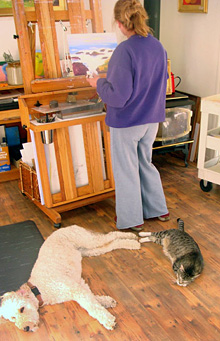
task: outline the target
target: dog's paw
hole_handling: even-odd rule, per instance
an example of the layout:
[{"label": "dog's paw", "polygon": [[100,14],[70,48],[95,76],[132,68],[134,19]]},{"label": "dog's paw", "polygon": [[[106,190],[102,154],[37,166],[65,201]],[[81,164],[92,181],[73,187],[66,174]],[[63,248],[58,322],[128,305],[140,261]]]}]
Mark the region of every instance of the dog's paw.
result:
[{"label": "dog's paw", "polygon": [[114,320],[116,320],[114,316],[112,314],[110,318],[108,318],[108,320],[103,323],[103,325],[106,329],[111,330],[113,330],[114,329],[116,325],[116,321]]},{"label": "dog's paw", "polygon": [[116,307],[117,303],[116,300],[115,300],[111,297],[109,297],[109,308],[113,308]]},{"label": "dog's paw", "polygon": [[128,239],[130,240],[126,240],[126,245],[128,249],[136,250],[137,248],[137,250],[141,248],[140,244],[138,240],[132,240]]},{"label": "dog's paw", "polygon": [[138,238],[138,236],[131,232],[127,232],[123,234],[127,237],[123,237],[126,239],[137,240]]},{"label": "dog's paw", "polygon": [[140,237],[144,237],[151,236],[151,232],[139,232],[139,235]]},{"label": "dog's paw", "polygon": [[108,296],[96,296],[97,301],[104,307],[107,308],[112,308],[116,306],[117,304],[117,303],[112,297]]}]

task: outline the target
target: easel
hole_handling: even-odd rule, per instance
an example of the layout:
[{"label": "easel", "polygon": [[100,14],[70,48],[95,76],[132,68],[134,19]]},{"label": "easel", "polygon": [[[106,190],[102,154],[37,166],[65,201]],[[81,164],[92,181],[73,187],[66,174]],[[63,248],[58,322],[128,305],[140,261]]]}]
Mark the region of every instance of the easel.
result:
[{"label": "easel", "polygon": [[[84,10],[84,0],[67,0],[67,9],[60,11],[54,11],[52,0],[35,0],[35,11],[29,12],[25,11],[23,0],[12,0],[14,17],[19,49],[24,85],[25,95],[19,98],[19,107],[21,111],[21,119],[23,127],[33,131],[36,147],[45,205],[33,199],[34,203],[54,222],[55,227],[59,227],[61,222],[60,213],[105,199],[114,195],[114,183],[111,165],[110,148],[110,137],[104,122],[105,115],[83,118],[71,121],[49,123],[36,126],[31,121],[33,117],[33,109],[37,101],[44,105],[48,105],[54,98],[59,102],[65,102],[69,92],[77,92],[76,99],[88,99],[96,95],[96,91],[89,86],[84,76],[69,78],[61,78],[61,72],[55,24],[56,21],[69,21],[72,33],[87,33],[86,20],[91,20],[93,32],[103,32],[101,5],[101,0],[90,0],[90,10]],[[88,176],[88,185],[77,188],[75,180],[68,127],[81,124],[82,126]],[[41,138],[41,132],[50,129],[54,129],[54,144],[61,191],[53,195],[51,192],[44,148]],[[35,39],[33,39],[33,31],[28,24],[30,21],[38,24],[45,79],[34,80],[34,68],[33,57],[35,53]],[[103,176],[98,129],[97,123],[101,128],[105,158],[106,180]]]}]

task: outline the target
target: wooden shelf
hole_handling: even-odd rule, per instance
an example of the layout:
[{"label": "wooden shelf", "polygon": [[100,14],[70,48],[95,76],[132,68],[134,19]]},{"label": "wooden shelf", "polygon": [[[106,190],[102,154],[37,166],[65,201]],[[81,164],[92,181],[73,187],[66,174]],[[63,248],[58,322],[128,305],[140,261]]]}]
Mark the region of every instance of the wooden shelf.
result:
[{"label": "wooden shelf", "polygon": [[3,182],[14,180],[16,180],[20,178],[19,168],[17,168],[13,165],[11,165],[11,170],[9,171],[4,172],[0,172],[0,183]]},{"label": "wooden shelf", "polygon": [[20,113],[19,109],[14,109],[10,110],[0,111],[0,125],[3,125],[13,123],[17,123],[21,121],[20,117]]},{"label": "wooden shelf", "polygon": [[0,81],[0,91],[8,90],[17,89],[21,89],[25,86],[23,84],[21,85],[9,85],[6,83],[1,83]]},{"label": "wooden shelf", "polygon": [[22,122],[21,121],[20,117],[15,118],[11,119],[0,120],[0,125],[3,125],[16,123]]}]

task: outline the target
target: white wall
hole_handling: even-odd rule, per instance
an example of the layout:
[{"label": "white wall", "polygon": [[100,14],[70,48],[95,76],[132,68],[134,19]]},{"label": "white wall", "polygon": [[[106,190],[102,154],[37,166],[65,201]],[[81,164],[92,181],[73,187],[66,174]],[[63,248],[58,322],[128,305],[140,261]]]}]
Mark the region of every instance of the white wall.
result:
[{"label": "white wall", "polygon": [[[102,0],[102,6],[103,18],[103,22],[104,30],[109,31],[107,32],[114,30],[115,28],[115,26],[113,24],[114,20],[113,19],[113,14],[114,6],[117,0]],[[143,6],[144,0],[140,0]]]},{"label": "white wall", "polygon": [[[13,35],[17,33],[16,32],[13,17],[0,17],[0,61],[3,61],[3,53],[10,51],[14,59],[19,59],[19,55],[17,41],[16,39],[13,39]],[[114,6],[117,0],[102,0],[103,24],[104,29],[107,33],[115,30],[119,41],[120,41],[124,38],[122,36],[114,24],[113,16],[113,12]],[[63,37],[62,30],[59,24],[57,24],[57,29],[58,39],[61,38],[58,42],[60,50],[64,49],[63,48]],[[84,0],[85,5],[85,9],[89,9],[89,0]],[[60,55],[62,59],[63,51],[60,51]],[[142,4],[144,0],[140,0]],[[37,46],[37,50],[41,47]],[[68,25],[67,28],[68,30]]]},{"label": "white wall", "polygon": [[[220,93],[220,4],[220,0],[208,0],[208,14],[188,13],[182,13],[178,12],[178,0],[161,0],[161,11],[160,40],[168,52],[168,56],[171,60],[172,72],[182,78],[181,84],[177,89],[199,96],[204,97],[218,93]],[[17,40],[12,39],[15,32],[13,17],[0,17],[0,60],[3,60],[3,53],[9,50],[15,59],[19,59],[17,44]],[[104,29],[108,32],[114,30],[113,21],[113,10],[116,0],[102,0],[103,18]]]},{"label": "white wall", "polygon": [[[113,14],[114,6],[117,0],[102,0],[102,4],[103,20],[103,25],[104,31],[109,32],[115,31],[117,37],[117,41],[119,42],[125,39],[125,38],[121,33],[117,26],[114,22],[114,18]],[[144,0],[140,0],[143,6]]]},{"label": "white wall", "polygon": [[14,59],[17,60],[19,59],[19,55],[17,41],[16,39],[13,39],[13,35],[16,34],[14,22],[13,17],[0,17],[0,61],[4,61],[3,54],[4,52],[8,53],[8,51],[10,51]]},{"label": "white wall", "polygon": [[220,93],[220,4],[220,0],[208,0],[208,13],[182,13],[178,12],[178,0],[161,0],[160,39],[166,49],[171,60],[171,64],[172,72],[182,78],[182,83],[177,89],[202,97]]}]

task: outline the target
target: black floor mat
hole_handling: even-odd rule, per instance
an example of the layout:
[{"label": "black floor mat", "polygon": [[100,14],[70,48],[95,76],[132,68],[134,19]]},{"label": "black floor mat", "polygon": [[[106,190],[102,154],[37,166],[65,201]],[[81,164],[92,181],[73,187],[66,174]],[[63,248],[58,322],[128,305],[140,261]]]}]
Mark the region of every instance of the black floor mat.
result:
[{"label": "black floor mat", "polygon": [[39,250],[44,241],[42,236],[36,225],[33,221],[30,220],[18,223],[4,226],[0,226],[0,295],[4,294],[5,292],[17,290],[20,286],[28,280],[32,269],[35,262],[37,258]]}]

